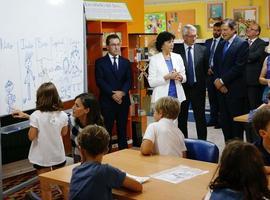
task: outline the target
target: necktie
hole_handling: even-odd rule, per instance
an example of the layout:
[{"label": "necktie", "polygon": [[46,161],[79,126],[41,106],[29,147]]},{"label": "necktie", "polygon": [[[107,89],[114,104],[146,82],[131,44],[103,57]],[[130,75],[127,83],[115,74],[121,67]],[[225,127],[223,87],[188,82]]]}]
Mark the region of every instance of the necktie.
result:
[{"label": "necktie", "polygon": [[116,61],[117,57],[115,55],[113,58],[113,70],[116,71],[118,70],[117,62]]},{"label": "necktie", "polygon": [[193,85],[194,83],[194,72],[193,65],[193,61],[191,53],[191,47],[188,47],[188,83],[189,85]]},{"label": "necktie", "polygon": [[223,49],[223,59],[227,51],[229,46],[229,42],[227,41],[226,41],[224,46]]},{"label": "necktie", "polygon": [[253,45],[252,44],[252,40],[248,39],[249,46]]},{"label": "necktie", "polygon": [[209,66],[213,67],[212,66],[212,62],[214,55],[216,43],[216,39],[213,39],[212,48],[211,46],[209,61]]}]

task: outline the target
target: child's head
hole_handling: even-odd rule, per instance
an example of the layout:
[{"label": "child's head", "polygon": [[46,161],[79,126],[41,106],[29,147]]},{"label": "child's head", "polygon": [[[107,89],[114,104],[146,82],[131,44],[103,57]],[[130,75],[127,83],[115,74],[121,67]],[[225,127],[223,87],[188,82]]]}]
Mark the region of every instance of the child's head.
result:
[{"label": "child's head", "polygon": [[98,155],[107,153],[108,151],[108,147],[110,139],[110,137],[108,133],[104,127],[96,125],[87,125],[78,136],[77,140],[80,147],[81,151],[86,153],[90,156],[95,157]]},{"label": "child's head", "polygon": [[268,193],[268,182],[265,171],[263,159],[258,149],[252,144],[241,141],[236,140],[227,144],[224,150],[220,161],[218,175],[213,182],[210,183],[210,188],[213,189],[230,188],[230,189],[243,192],[244,196],[244,199],[261,199],[253,197],[260,197],[267,191]]},{"label": "child's head", "polygon": [[167,97],[163,97],[159,99],[158,100],[155,104],[155,108],[154,117],[156,121],[157,121],[162,118],[175,119],[178,117],[180,110],[180,104],[178,100],[178,99],[168,96]]},{"label": "child's head", "polygon": [[47,82],[40,85],[40,86],[37,91],[36,98],[36,109],[42,111],[57,111],[62,109],[63,107],[63,105],[57,90],[55,86],[52,82]]},{"label": "child's head", "polygon": [[89,125],[91,124],[104,125],[103,119],[100,108],[99,103],[93,94],[85,93],[83,93],[75,97],[75,102],[73,108],[73,115],[76,119],[76,123],[81,124],[80,120],[82,117],[86,117],[87,119],[87,124]]},{"label": "child's head", "polygon": [[254,128],[257,133],[258,134],[264,139],[269,138],[270,140],[270,106],[267,105],[262,108],[257,110],[253,117],[252,122]]}]

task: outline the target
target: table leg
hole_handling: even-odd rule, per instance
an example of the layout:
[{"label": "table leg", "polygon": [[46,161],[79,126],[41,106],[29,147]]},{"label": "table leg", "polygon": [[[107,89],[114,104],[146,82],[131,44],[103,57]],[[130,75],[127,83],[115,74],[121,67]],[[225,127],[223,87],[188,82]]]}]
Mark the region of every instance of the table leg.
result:
[{"label": "table leg", "polygon": [[41,196],[42,200],[52,200],[52,195],[50,185],[47,181],[41,180],[40,181]]}]

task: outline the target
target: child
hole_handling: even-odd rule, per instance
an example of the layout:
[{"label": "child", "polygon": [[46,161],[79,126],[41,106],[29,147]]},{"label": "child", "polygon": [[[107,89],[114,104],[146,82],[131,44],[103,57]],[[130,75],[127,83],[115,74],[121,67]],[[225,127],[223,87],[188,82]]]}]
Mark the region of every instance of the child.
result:
[{"label": "child", "polygon": [[[264,163],[266,166],[270,166],[270,121],[270,106],[268,105],[262,108],[257,110],[253,117],[252,124],[253,122],[253,126],[256,132],[260,137],[261,138],[254,143],[255,145],[261,153],[263,157]],[[270,173],[270,167],[267,167],[267,172]]]},{"label": "child", "polygon": [[155,105],[154,118],[156,122],[153,123],[148,126],[144,135],[142,144],[141,145],[141,153],[144,155],[155,154],[177,156],[182,157],[186,157],[186,147],[184,141],[184,137],[180,130],[174,122],[177,118],[180,111],[180,106],[179,101],[175,98],[167,96],[169,97],[163,97],[158,100]]},{"label": "child", "polygon": [[99,103],[93,94],[83,93],[75,97],[75,102],[72,108],[73,112],[72,113],[72,117],[70,118],[71,132],[71,136],[72,152],[74,160],[74,163],[79,162],[80,162],[81,158],[80,157],[78,148],[77,139],[76,139],[81,130],[88,125],[95,124],[102,126],[104,126],[104,123],[103,118],[101,114]]},{"label": "child", "polygon": [[270,192],[268,188],[268,180],[265,172],[264,165],[262,158],[260,153],[254,145],[240,141],[235,140],[227,144],[222,154],[221,160],[217,170],[218,174],[214,181],[211,182],[209,188],[210,186],[211,191],[206,195],[205,200],[219,200],[223,199],[232,200],[259,200],[266,199],[270,198]]},{"label": "child", "polygon": [[66,135],[68,128],[68,118],[67,114],[61,111],[62,107],[62,103],[54,83],[48,82],[44,83],[38,88],[36,96],[36,110],[30,116],[20,111],[15,111],[13,114],[14,117],[23,118],[30,118],[30,128],[28,134],[28,138],[32,141],[28,157],[30,162],[32,163],[38,174],[39,174],[52,170],[50,169],[61,167],[65,165],[66,161],[65,152],[63,143],[61,135],[62,136]]},{"label": "child", "polygon": [[100,200],[107,200],[112,199],[112,188],[118,188],[122,186],[134,191],[141,192],[142,190],[142,185],[138,182],[126,176],[126,174],[118,169],[111,166],[107,164],[101,164],[103,155],[107,153],[109,144],[110,137],[107,131],[103,127],[96,125],[89,125],[84,128],[77,138],[81,155],[82,164],[74,168],[72,174],[70,186],[70,200],[76,199],[77,200],[83,199]]}]

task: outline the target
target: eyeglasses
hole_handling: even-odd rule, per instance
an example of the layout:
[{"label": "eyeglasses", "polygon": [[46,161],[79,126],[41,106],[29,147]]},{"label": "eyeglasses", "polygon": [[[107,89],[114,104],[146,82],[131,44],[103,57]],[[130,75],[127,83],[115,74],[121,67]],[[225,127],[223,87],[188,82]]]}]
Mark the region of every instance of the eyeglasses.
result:
[{"label": "eyeglasses", "polygon": [[259,31],[257,29],[249,28],[248,29],[248,30],[257,31]]},{"label": "eyeglasses", "polygon": [[122,45],[119,43],[115,44],[109,44],[109,46],[116,47],[118,47]]},{"label": "eyeglasses", "polygon": [[197,35],[185,35],[186,37],[193,38],[197,37]]}]

